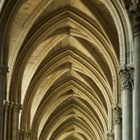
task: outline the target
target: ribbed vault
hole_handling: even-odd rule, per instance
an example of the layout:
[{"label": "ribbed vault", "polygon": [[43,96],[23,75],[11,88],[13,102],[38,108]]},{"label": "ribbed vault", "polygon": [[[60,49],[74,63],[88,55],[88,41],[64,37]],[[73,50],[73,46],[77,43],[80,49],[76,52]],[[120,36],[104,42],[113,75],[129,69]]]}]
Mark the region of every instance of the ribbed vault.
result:
[{"label": "ribbed vault", "polygon": [[[128,29],[130,26],[118,19],[121,13],[124,19],[125,18],[123,9],[124,3],[120,2],[108,2],[104,0],[36,0],[29,0],[21,2],[16,8],[15,12],[11,18],[10,31],[8,35],[9,39],[8,50],[8,60],[9,72],[7,80],[8,89],[5,99],[18,103],[23,105],[19,121],[19,129],[26,130],[31,132],[31,140],[105,140],[107,131],[113,129],[112,111],[111,107],[114,102],[118,102],[120,99],[118,81],[118,72],[119,60],[123,63],[121,60],[125,57],[124,53],[127,46],[127,53],[133,52],[128,43],[125,47],[124,40],[130,36],[121,33]],[[120,7],[120,14],[115,8]],[[124,61],[130,61],[131,57],[130,59]]]}]

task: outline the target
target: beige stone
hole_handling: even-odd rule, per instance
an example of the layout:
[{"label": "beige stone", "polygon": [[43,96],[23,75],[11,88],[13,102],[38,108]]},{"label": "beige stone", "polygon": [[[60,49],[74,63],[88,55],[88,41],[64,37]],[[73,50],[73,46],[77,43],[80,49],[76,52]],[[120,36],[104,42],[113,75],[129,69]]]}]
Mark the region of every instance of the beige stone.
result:
[{"label": "beige stone", "polygon": [[[8,2],[4,0],[0,2],[0,9],[1,13],[0,18],[0,98],[0,140],[103,140],[110,139],[121,140],[122,134],[120,130],[123,119],[119,113],[119,123],[113,123],[115,115],[113,113],[112,105],[122,105],[120,70],[122,67],[128,68],[133,66],[134,47],[133,42],[133,32],[128,12],[128,8],[131,3],[136,5],[138,1],[124,0],[25,0],[18,1],[14,0]],[[122,108],[122,114],[127,117]],[[4,107],[1,105],[4,101]],[[129,84],[129,80],[125,82]],[[8,72],[6,71],[8,66]]]}]

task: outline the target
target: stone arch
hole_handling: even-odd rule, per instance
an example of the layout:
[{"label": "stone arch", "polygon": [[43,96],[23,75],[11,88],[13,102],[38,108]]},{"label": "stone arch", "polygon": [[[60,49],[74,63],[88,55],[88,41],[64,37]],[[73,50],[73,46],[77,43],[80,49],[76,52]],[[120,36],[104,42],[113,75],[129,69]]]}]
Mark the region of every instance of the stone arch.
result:
[{"label": "stone arch", "polygon": [[[65,84],[61,84],[64,86],[59,86],[59,78],[65,76],[68,71],[73,71],[71,76],[76,82],[74,87],[68,86],[68,91],[71,90],[77,93],[79,92],[82,97],[75,97],[82,104],[87,104],[83,101],[87,97],[83,95],[93,92],[97,94],[95,102],[99,109],[95,109],[96,107],[90,100],[90,98],[87,98],[96,111],[101,115],[102,123],[106,129],[100,139],[105,138],[105,133],[107,129],[111,130],[113,128],[112,119],[112,111],[111,107],[112,103],[116,103],[120,102],[120,93],[118,71],[119,65],[125,65],[133,62],[133,54],[132,33],[130,23],[127,12],[120,1],[107,1],[101,0],[97,2],[96,0],[90,0],[86,2],[83,0],[79,0],[80,7],[78,7],[77,3],[71,0],[60,3],[59,7],[54,0],[43,0],[39,2],[34,2],[31,6],[31,10],[29,6],[34,0],[28,0],[27,2],[23,2],[20,7],[17,2],[14,1],[10,6],[14,10],[9,17],[2,23],[3,27],[5,22],[10,21],[9,25],[2,29],[1,36],[3,34],[1,52],[0,64],[5,65],[9,64],[9,72],[7,80],[7,93],[5,99],[9,101],[9,100],[17,104],[23,103],[23,110],[20,119],[20,128],[27,130],[32,129],[32,122],[36,124],[35,119],[39,124],[44,119],[42,114],[40,113],[46,99],[51,89],[55,88],[55,86],[61,87],[60,91],[65,94],[62,89],[65,88]],[[45,123],[38,132],[40,133],[35,138],[43,137],[46,130]],[[21,21],[18,25],[19,28],[15,34],[16,28],[16,23],[23,12],[25,17],[21,17]],[[46,75],[46,79],[51,79],[49,84],[45,85],[45,78],[42,77]],[[39,103],[35,103],[37,99],[39,93],[42,93]],[[80,132],[73,137],[81,138],[87,135],[82,136]],[[66,136],[65,138],[72,137],[71,133]],[[80,86],[80,81],[83,85],[84,91]],[[54,134],[51,139],[55,138],[58,134]],[[103,18],[104,13],[109,17]],[[6,30],[11,30],[9,35]],[[100,100],[100,96],[104,97],[104,99]],[[76,129],[80,129],[76,123]],[[20,9],[16,10],[16,5]],[[9,44],[5,42],[9,39]],[[33,111],[33,106],[37,108]],[[101,133],[100,128],[97,132]],[[60,93],[58,90],[55,94]],[[52,77],[54,73],[56,77]],[[59,102],[56,106],[60,106]],[[92,90],[92,83],[94,88]],[[94,5],[95,9],[91,6]],[[110,27],[106,24],[109,23]],[[40,91],[42,85],[42,91]],[[26,108],[27,105],[30,108]],[[73,127],[71,125],[67,127]],[[100,136],[94,136],[97,138]]]}]

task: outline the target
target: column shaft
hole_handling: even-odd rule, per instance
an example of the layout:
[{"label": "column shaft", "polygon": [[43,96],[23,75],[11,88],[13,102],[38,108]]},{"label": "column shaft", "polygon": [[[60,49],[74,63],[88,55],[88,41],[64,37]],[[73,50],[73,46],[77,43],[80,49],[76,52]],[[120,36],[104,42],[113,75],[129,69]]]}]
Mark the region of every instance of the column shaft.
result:
[{"label": "column shaft", "polygon": [[122,95],[122,133],[123,131],[122,138],[124,140],[132,140],[132,99],[133,83],[133,75],[134,69],[130,67],[126,68],[127,67],[123,68],[120,72],[121,79]]},{"label": "column shaft", "polygon": [[115,130],[114,134],[115,136],[114,135],[115,139],[113,140],[122,140],[122,126],[120,124],[116,124],[115,126]]},{"label": "column shaft", "polygon": [[130,90],[123,90],[122,97],[122,115],[123,121],[122,120],[123,131],[122,129],[123,133],[123,140],[132,140],[132,91]]},{"label": "column shaft", "polygon": [[135,98],[134,105],[134,120],[133,124],[134,122],[133,128],[134,126],[134,140],[140,140],[140,33],[139,36],[135,36],[134,39],[134,43],[135,51],[134,55],[135,57],[134,61],[135,67],[135,85],[134,100]]},{"label": "column shaft", "polygon": [[3,132],[4,130],[3,135],[3,140],[8,140],[8,125],[9,127],[8,122],[8,113],[9,115],[8,110],[9,106],[9,102],[5,101],[4,108],[4,125],[3,128],[4,128]]},{"label": "column shaft", "polygon": [[135,51],[135,55],[134,53],[135,57],[134,61],[135,67],[135,85],[134,100],[135,98],[134,105],[134,132],[133,130],[134,134],[134,140],[140,140],[140,34],[139,36],[135,36],[134,41]]},{"label": "column shaft", "polygon": [[21,105],[17,104],[15,104],[13,105],[12,116],[12,140],[18,140],[18,136],[19,138],[18,134],[19,135],[18,125],[19,121],[19,112],[21,108]]},{"label": "column shaft", "polygon": [[6,91],[6,78],[7,68],[3,66],[0,65],[0,140],[3,140],[2,136],[3,138],[3,107],[4,95]]},{"label": "column shaft", "polygon": [[11,140],[11,133],[12,129],[11,131],[12,126],[11,128],[12,124],[11,125],[12,121],[12,110],[14,102],[13,104],[13,102],[9,102],[8,111],[8,123],[7,121],[8,125],[7,128],[8,126],[7,131],[7,139],[5,140]]},{"label": "column shaft", "polygon": [[114,125],[115,123],[114,130],[115,128],[114,132],[114,136],[115,140],[122,140],[122,120],[121,116],[122,112],[120,107],[117,106],[119,105],[115,105],[115,107],[113,107],[114,117]]},{"label": "column shaft", "polygon": [[134,63],[135,69],[134,80],[135,82],[134,87],[133,102],[134,100],[133,107],[133,140],[140,140],[140,9],[139,5],[134,4],[129,8],[130,16],[131,20],[133,29],[134,37]]}]

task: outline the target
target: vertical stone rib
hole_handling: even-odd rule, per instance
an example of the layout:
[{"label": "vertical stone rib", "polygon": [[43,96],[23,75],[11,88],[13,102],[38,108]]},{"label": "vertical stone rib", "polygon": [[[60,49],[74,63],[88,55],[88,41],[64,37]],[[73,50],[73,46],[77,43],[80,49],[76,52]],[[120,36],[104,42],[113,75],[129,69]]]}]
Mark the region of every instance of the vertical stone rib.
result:
[{"label": "vertical stone rib", "polygon": [[135,70],[134,81],[135,81],[133,97],[133,140],[140,140],[140,6],[135,4],[135,5],[130,6],[129,10],[130,14],[130,18],[132,23],[132,25],[134,36],[134,64]]}]

